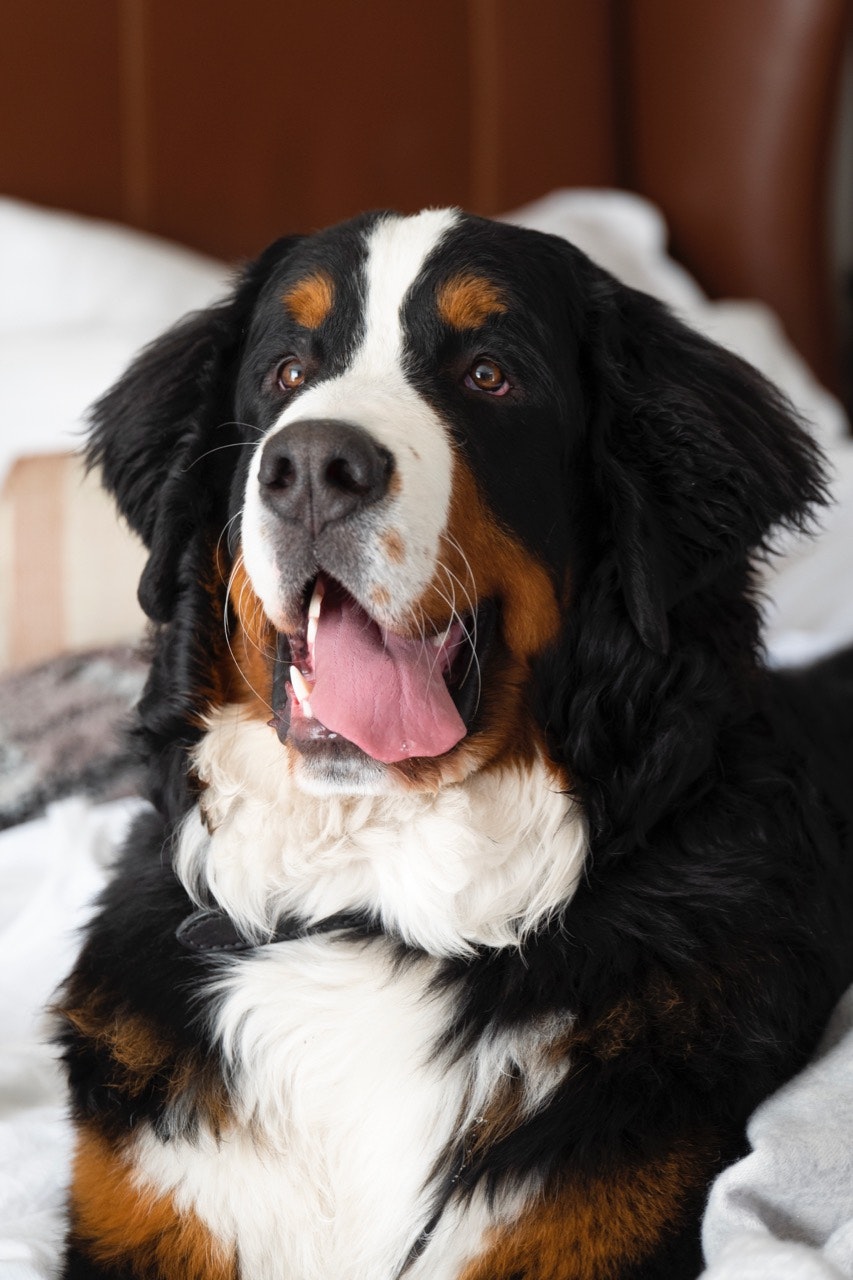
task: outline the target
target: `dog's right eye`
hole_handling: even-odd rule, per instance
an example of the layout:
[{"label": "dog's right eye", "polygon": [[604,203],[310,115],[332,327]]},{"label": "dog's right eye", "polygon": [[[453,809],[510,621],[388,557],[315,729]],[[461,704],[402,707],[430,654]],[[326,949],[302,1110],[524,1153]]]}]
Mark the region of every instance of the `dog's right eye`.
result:
[{"label": "dog's right eye", "polygon": [[281,391],[290,391],[296,389],[304,383],[306,375],[305,364],[297,357],[287,357],[278,367],[276,371],[276,382]]},{"label": "dog's right eye", "polygon": [[487,357],[480,357],[469,368],[464,379],[464,385],[470,389],[476,391],[485,392],[493,396],[504,396],[510,389],[510,383],[500,365]]}]

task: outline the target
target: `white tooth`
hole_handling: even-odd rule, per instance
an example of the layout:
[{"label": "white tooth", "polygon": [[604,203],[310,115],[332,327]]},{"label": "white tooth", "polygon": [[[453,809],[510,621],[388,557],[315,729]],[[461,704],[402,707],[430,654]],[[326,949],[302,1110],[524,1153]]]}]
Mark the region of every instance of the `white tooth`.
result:
[{"label": "white tooth", "polygon": [[303,717],[307,720],[313,719],[313,713],[309,701],[306,699],[301,702],[301,709]]},{"label": "white tooth", "polygon": [[307,630],[307,642],[309,646],[313,647],[316,638],[318,627],[318,615],[309,615]]},{"label": "white tooth", "polygon": [[294,692],[302,708],[304,714],[311,718],[310,711],[306,710],[310,696],[313,691],[313,687],[308,683],[302,673],[295,665],[290,665],[290,677]]},{"label": "white tooth", "polygon": [[318,580],[315,585],[309,605],[308,612],[309,619],[319,619],[324,591],[323,584]]},{"label": "white tooth", "polygon": [[452,624],[447,627],[445,631],[432,637],[432,643],[436,648],[440,648],[446,641],[449,635]]}]

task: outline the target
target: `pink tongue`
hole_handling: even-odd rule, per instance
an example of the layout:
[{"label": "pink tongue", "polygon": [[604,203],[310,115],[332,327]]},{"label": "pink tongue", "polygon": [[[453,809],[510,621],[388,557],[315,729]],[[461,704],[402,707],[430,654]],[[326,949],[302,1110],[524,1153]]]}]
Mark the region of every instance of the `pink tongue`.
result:
[{"label": "pink tongue", "polygon": [[449,751],[467,732],[442,676],[448,654],[419,639],[411,640],[384,634],[353,599],[330,583],[326,586],[314,648],[314,687],[310,697],[312,714],[327,728],[353,742],[372,757],[387,764],[413,757],[434,757]]}]

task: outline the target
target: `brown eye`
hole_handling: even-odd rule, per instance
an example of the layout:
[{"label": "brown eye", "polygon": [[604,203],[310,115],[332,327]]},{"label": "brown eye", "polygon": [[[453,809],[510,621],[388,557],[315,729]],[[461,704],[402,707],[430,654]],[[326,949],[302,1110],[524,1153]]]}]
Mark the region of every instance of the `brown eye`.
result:
[{"label": "brown eye", "polygon": [[276,379],[278,387],[285,392],[298,388],[304,383],[306,375],[305,367],[302,361],[296,357],[290,357],[280,364],[276,372]]},{"label": "brown eye", "polygon": [[503,370],[495,361],[485,358],[480,358],[471,365],[465,377],[465,385],[472,389],[487,392],[493,395],[504,395],[509,389],[510,385]]}]

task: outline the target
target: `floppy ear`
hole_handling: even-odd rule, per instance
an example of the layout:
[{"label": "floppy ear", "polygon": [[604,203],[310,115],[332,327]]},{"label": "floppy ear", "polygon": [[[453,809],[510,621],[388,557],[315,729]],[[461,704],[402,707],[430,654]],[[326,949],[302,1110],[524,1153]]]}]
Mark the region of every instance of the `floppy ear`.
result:
[{"label": "floppy ear", "polygon": [[277,241],[243,272],[231,296],[219,305],[191,315],[143,350],[116,385],[92,407],[87,466],[101,469],[104,486],[113,494],[120,510],[151,551],[139,585],[140,604],[154,621],[169,621],[178,595],[182,557],[212,508],[214,497],[204,469],[194,465],[210,446],[206,432],[233,419],[233,384],[244,334],[259,293],[271,267],[278,263],[297,241],[296,237]]},{"label": "floppy ear", "polygon": [[621,587],[633,625],[648,649],[666,653],[669,641],[669,613],[675,604],[764,550],[774,526],[805,527],[815,506],[826,499],[819,451],[781,394],[748,364],[687,328],[655,300],[602,275],[597,283],[598,332],[594,339],[592,382],[596,399],[592,427],[593,468],[617,557]]}]

